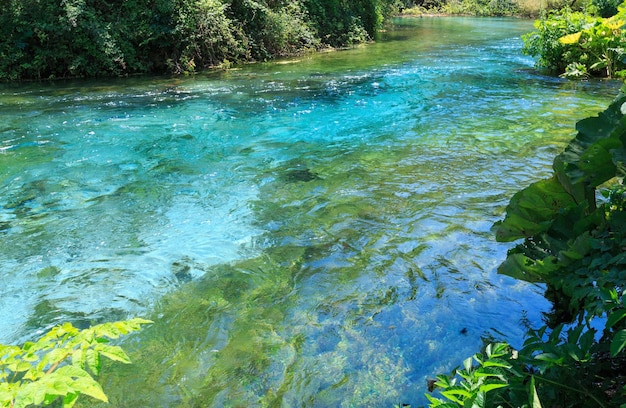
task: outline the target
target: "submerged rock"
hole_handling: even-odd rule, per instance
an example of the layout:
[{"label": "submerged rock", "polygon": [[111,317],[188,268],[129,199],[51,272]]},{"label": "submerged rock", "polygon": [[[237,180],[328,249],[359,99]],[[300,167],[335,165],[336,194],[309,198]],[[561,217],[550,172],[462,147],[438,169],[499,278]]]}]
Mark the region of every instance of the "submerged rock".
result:
[{"label": "submerged rock", "polygon": [[308,182],[314,180],[321,179],[318,175],[307,168],[303,168],[305,169],[300,169],[290,170],[285,173],[283,178],[287,182]]},{"label": "submerged rock", "polygon": [[171,268],[172,272],[179,282],[184,283],[188,282],[192,280],[191,267],[187,264],[180,261],[177,261],[172,264]]}]

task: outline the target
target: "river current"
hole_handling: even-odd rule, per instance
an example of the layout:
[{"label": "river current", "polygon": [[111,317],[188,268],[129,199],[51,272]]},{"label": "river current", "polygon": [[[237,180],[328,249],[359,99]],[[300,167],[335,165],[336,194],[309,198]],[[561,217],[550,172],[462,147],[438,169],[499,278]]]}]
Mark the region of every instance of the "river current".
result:
[{"label": "river current", "polygon": [[549,308],[541,289],[495,273],[510,246],[495,242],[491,224],[502,218],[509,199],[519,189],[550,174],[552,159],[573,136],[576,121],[606,108],[621,84],[609,81],[572,82],[536,73],[532,59],[522,55],[520,35],[533,29],[531,21],[506,19],[427,18],[399,20],[372,45],[179,78],[132,78],[103,81],[71,81],[0,86],[0,342],[13,343],[31,339],[64,320],[79,326],[139,316],[152,319],[156,323],[121,343],[135,361],[131,366],[108,365],[101,380],[113,406],[144,407],[270,406],[387,407],[402,403],[423,404],[427,378],[447,371],[478,350],[485,339],[504,339],[518,345],[528,325],[541,325],[541,313]]}]

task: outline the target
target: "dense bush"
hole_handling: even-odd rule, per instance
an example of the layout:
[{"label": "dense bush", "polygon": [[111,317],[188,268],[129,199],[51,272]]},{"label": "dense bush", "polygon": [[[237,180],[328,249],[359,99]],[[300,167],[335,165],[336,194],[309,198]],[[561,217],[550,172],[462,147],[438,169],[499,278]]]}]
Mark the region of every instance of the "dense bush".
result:
[{"label": "dense bush", "polygon": [[440,7],[441,11],[448,14],[470,15],[483,16],[509,16],[517,14],[519,10],[518,4],[512,0],[449,0]]},{"label": "dense bush", "polygon": [[366,41],[372,38],[376,30],[380,28],[385,17],[396,11],[399,4],[395,1],[388,0],[305,0],[304,3],[322,41],[333,46],[340,46],[349,45]]},{"label": "dense bush", "polygon": [[524,45],[523,52],[534,57],[538,57],[536,64],[537,67],[555,73],[560,73],[565,72],[566,67],[572,62],[580,59],[580,55],[574,53],[572,49],[559,41],[563,37],[580,31],[594,19],[590,16],[581,12],[573,12],[568,9],[548,14],[535,22],[535,31],[523,36]]},{"label": "dense bush", "polygon": [[618,11],[618,7],[621,2],[618,0],[592,0],[591,2],[593,7],[594,7],[597,14],[601,17],[606,18],[614,16]]},{"label": "dense bush", "polygon": [[396,10],[396,0],[297,0],[45,0],[6,0],[0,18],[0,79],[46,78],[123,75],[136,73],[190,72],[207,67],[235,61],[262,60],[324,46],[342,46],[367,41],[381,27],[383,20]]},{"label": "dense bush", "polygon": [[[401,2],[402,14],[412,15],[433,14],[461,15],[482,16],[505,16],[538,17],[542,12],[546,12],[552,10],[559,10],[565,7],[571,7],[578,6],[578,3],[588,2],[588,0],[567,0],[546,0],[542,1],[528,0],[405,0]],[[593,0],[598,2],[605,1],[610,2],[615,0]]]},{"label": "dense bush", "polygon": [[524,36],[524,52],[529,55],[538,57],[537,66],[550,72],[572,78],[577,77],[597,76],[616,77],[621,77],[626,66],[624,59],[626,52],[624,45],[626,41],[626,32],[623,27],[626,22],[626,6],[620,6],[619,12],[611,18],[605,18],[593,16],[588,13],[576,12],[566,9],[546,15],[535,23],[535,31]]},{"label": "dense bush", "polygon": [[490,406],[542,407],[610,407],[626,405],[626,297],[626,189],[622,186],[626,172],[626,96],[622,93],[604,113],[577,123],[578,135],[554,161],[553,177],[535,183],[514,195],[509,204],[504,222],[497,224],[497,239],[501,241],[524,240],[510,251],[498,272],[523,280],[545,285],[547,298],[554,303],[545,327],[530,330],[521,350],[515,351],[503,344],[493,345],[475,356],[476,367],[471,359],[451,376],[439,376],[437,383],[446,402],[430,396],[433,406]]}]

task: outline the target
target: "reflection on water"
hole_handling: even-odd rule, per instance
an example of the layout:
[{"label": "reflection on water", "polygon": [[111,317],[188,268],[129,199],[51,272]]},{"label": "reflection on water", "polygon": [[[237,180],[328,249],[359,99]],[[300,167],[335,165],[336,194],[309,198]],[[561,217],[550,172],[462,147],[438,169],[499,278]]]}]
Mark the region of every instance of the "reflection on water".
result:
[{"label": "reflection on water", "polygon": [[605,108],[620,86],[610,82],[572,83],[535,74],[531,60],[520,55],[520,34],[533,28],[530,21],[453,18],[444,19],[402,19],[373,45],[341,52],[308,56],[288,64],[263,64],[185,79],[147,79],[6,86],[0,90],[0,260],[4,272],[0,293],[0,342],[20,341],[66,319],[80,325],[138,315],[157,321],[126,344],[136,364],[108,367],[102,380],[114,406],[390,406],[401,403],[422,404],[427,376],[447,370],[478,349],[482,338],[509,336],[515,342],[524,332],[522,320],[538,321],[545,306],[540,289],[494,274],[508,247],[494,242],[490,229],[515,191],[550,172],[552,158],[573,134],[574,121]]}]

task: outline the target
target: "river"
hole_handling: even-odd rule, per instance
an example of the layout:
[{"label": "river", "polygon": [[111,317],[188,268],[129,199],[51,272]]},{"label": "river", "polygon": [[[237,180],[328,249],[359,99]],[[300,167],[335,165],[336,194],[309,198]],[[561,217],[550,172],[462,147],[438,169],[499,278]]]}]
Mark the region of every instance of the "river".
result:
[{"label": "river", "polygon": [[387,407],[402,403],[423,404],[427,378],[449,370],[479,349],[484,339],[504,339],[518,345],[528,324],[538,325],[547,307],[540,288],[495,273],[510,245],[495,242],[491,224],[500,219],[511,196],[526,185],[550,174],[552,159],[573,135],[576,121],[606,108],[621,84],[610,81],[572,82],[535,73],[532,59],[521,55],[520,35],[532,29],[531,21],[510,19],[420,18],[402,19],[368,46],[177,78],[130,78],[102,81],[68,81],[0,86],[0,342],[13,343],[31,339],[64,320],[82,326],[141,315],[156,322],[123,343],[135,364],[107,366],[101,380],[113,407],[301,406],[324,407]]}]

